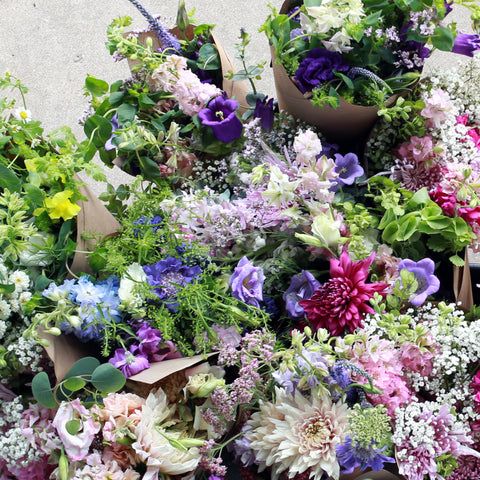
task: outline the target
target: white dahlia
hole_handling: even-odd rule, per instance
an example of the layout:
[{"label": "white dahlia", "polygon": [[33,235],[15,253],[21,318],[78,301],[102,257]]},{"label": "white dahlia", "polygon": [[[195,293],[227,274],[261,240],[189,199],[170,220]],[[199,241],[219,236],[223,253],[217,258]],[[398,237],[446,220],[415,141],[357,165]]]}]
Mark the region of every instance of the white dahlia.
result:
[{"label": "white dahlia", "polygon": [[305,398],[298,390],[294,394],[288,394],[282,389],[277,388],[275,403],[263,402],[259,412],[254,413],[248,423],[252,428],[247,431],[246,436],[251,443],[250,446],[254,452],[261,471],[267,467],[272,467],[272,479],[276,480],[281,472],[286,471],[289,479],[310,469],[310,479],[319,480],[324,473],[336,479],[339,479],[339,465],[337,460],[335,446],[343,443],[347,433],[347,418],[348,408],[346,404],[332,402],[327,392],[321,397],[312,394],[310,398]]}]

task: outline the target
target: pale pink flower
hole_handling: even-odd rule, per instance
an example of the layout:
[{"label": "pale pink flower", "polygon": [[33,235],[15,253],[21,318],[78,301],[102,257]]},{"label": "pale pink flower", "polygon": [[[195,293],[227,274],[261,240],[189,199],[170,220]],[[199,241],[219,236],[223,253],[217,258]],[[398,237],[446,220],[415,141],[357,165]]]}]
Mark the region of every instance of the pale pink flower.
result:
[{"label": "pale pink flower", "polygon": [[424,98],[425,108],[419,113],[428,120],[425,121],[427,128],[438,128],[447,118],[454,105],[451,101],[447,92],[440,88],[432,91],[429,97],[425,99]]},{"label": "pale pink flower", "polygon": [[252,428],[246,430],[245,436],[250,442],[250,447],[253,451],[260,471],[268,467],[272,467],[272,479],[276,480],[282,472],[286,472],[290,479],[309,470],[309,479],[320,480],[324,474],[339,479],[339,468],[335,447],[343,442],[346,436],[348,424],[347,418],[348,406],[340,402],[334,404],[328,393],[321,395],[313,394],[307,399],[298,390],[293,394],[287,394],[284,389],[276,388],[275,395],[275,402],[262,402],[259,411],[253,414],[247,425]]},{"label": "pale pink flower", "polygon": [[315,160],[316,156],[319,155],[322,149],[322,144],[316,133],[309,129],[308,128],[305,132],[301,132],[295,137],[293,146],[295,151],[297,154],[296,160],[302,165],[306,165],[310,163]]},{"label": "pale pink flower", "polygon": [[400,350],[401,359],[403,364],[404,365],[413,371],[419,373],[424,376],[428,376],[433,370],[433,364],[432,360],[435,355],[434,353],[426,349],[422,349],[416,344],[406,341],[401,345]]},{"label": "pale pink flower", "polygon": [[[59,408],[52,423],[56,429],[64,447],[65,452],[70,459],[74,461],[82,460],[87,457],[91,443],[100,429],[100,424],[96,422],[91,413],[81,404],[79,398],[69,402],[62,402]],[[70,420],[77,420],[81,423],[78,432],[73,435],[68,432],[66,425]]]}]

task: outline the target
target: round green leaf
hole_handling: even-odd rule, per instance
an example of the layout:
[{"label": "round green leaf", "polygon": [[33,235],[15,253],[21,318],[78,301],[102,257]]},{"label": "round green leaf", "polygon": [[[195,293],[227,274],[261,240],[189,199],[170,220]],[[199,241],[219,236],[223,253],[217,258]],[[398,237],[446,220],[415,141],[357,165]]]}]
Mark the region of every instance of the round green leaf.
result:
[{"label": "round green leaf", "polygon": [[69,421],[65,424],[65,425],[67,432],[71,435],[76,435],[80,429],[80,421],[77,419],[73,419]]},{"label": "round green leaf", "polygon": [[91,382],[99,391],[107,393],[117,392],[125,385],[126,379],[122,372],[109,363],[105,363],[96,368],[92,375]]},{"label": "round green leaf", "polygon": [[105,95],[109,90],[109,84],[102,80],[96,78],[90,75],[88,75],[85,82],[85,86],[88,91],[95,97],[99,97]]},{"label": "round green leaf", "polygon": [[77,377],[73,377],[66,379],[64,383],[65,388],[69,389],[71,391],[77,391],[83,388],[86,384],[85,380],[82,379]]},{"label": "round green leaf", "polygon": [[36,400],[43,406],[47,408],[55,408],[56,402],[50,383],[48,376],[46,372],[40,372],[33,378],[32,385],[32,392]]},{"label": "round green leaf", "polygon": [[100,364],[100,362],[97,358],[93,357],[84,357],[76,362],[70,369],[66,375],[65,375],[64,379],[68,379],[72,377],[77,377],[85,375],[91,375]]}]

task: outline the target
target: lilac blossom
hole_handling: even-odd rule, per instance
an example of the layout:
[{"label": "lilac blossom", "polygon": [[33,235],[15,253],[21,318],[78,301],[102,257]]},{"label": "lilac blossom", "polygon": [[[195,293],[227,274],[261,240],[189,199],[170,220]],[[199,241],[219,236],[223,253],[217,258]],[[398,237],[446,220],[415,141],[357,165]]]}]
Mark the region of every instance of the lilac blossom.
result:
[{"label": "lilac blossom", "polygon": [[341,473],[346,474],[350,474],[354,472],[355,468],[359,468],[363,470],[370,468],[375,471],[379,471],[384,467],[384,463],[395,463],[395,459],[384,455],[381,452],[387,448],[386,446],[381,449],[375,448],[373,444],[369,449],[365,447],[358,442],[354,442],[351,438],[347,436],[345,442],[341,445],[337,445],[336,447],[337,456],[340,464],[343,468]]},{"label": "lilac blossom", "polygon": [[335,157],[335,170],[339,175],[335,178],[334,183],[330,189],[335,190],[346,185],[352,185],[355,181],[356,178],[361,177],[364,173],[364,169],[359,163],[357,155],[353,153],[348,153],[344,156],[336,152]]},{"label": "lilac blossom", "polygon": [[263,302],[263,287],[265,276],[262,268],[253,265],[245,255],[239,262],[230,278],[229,283],[232,290],[232,296],[249,305],[259,307],[262,300]]},{"label": "lilac blossom", "polygon": [[236,110],[239,104],[235,100],[226,98],[219,96],[209,102],[207,107],[198,112],[198,117],[200,118],[202,125],[211,127],[216,138],[225,143],[229,143],[237,139],[241,136],[243,127],[242,123],[236,114]]},{"label": "lilac blossom", "polygon": [[435,262],[428,257],[417,262],[409,259],[405,259],[400,262],[398,266],[399,273],[403,268],[414,274],[418,284],[418,288],[414,295],[412,295],[409,301],[416,306],[422,305],[426,300],[428,296],[437,292],[440,287],[440,280],[434,275],[435,269]]},{"label": "lilac blossom", "polygon": [[311,273],[303,269],[302,272],[292,277],[291,282],[289,286],[283,295],[283,299],[285,302],[285,308],[290,316],[296,318],[304,316],[304,309],[297,303],[301,300],[311,298],[316,289],[320,286],[320,284]]},{"label": "lilac blossom", "polygon": [[451,51],[454,53],[465,55],[473,58],[475,51],[480,50],[480,36],[477,34],[472,34],[458,33],[455,38],[454,44]]},{"label": "lilac blossom", "polygon": [[145,355],[140,352],[138,345],[132,345],[127,351],[123,348],[119,348],[115,350],[114,355],[109,361],[114,367],[118,369],[128,378],[150,367],[150,363]]}]

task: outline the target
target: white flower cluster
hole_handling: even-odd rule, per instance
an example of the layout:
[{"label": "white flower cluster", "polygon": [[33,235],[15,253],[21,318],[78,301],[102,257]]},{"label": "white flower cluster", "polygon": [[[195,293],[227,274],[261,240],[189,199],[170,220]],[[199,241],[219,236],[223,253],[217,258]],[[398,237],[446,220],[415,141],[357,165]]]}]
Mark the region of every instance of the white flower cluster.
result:
[{"label": "white flower cluster", "polygon": [[[12,313],[17,313],[23,318],[24,305],[31,299],[32,295],[30,291],[31,283],[30,277],[25,272],[20,270],[8,271],[4,264],[0,258],[0,276],[2,283],[12,285],[14,286],[14,291],[10,293],[4,293],[0,294],[0,321],[4,322],[9,319]],[[0,324],[0,340],[3,336],[6,329],[4,329],[2,324]]]}]

